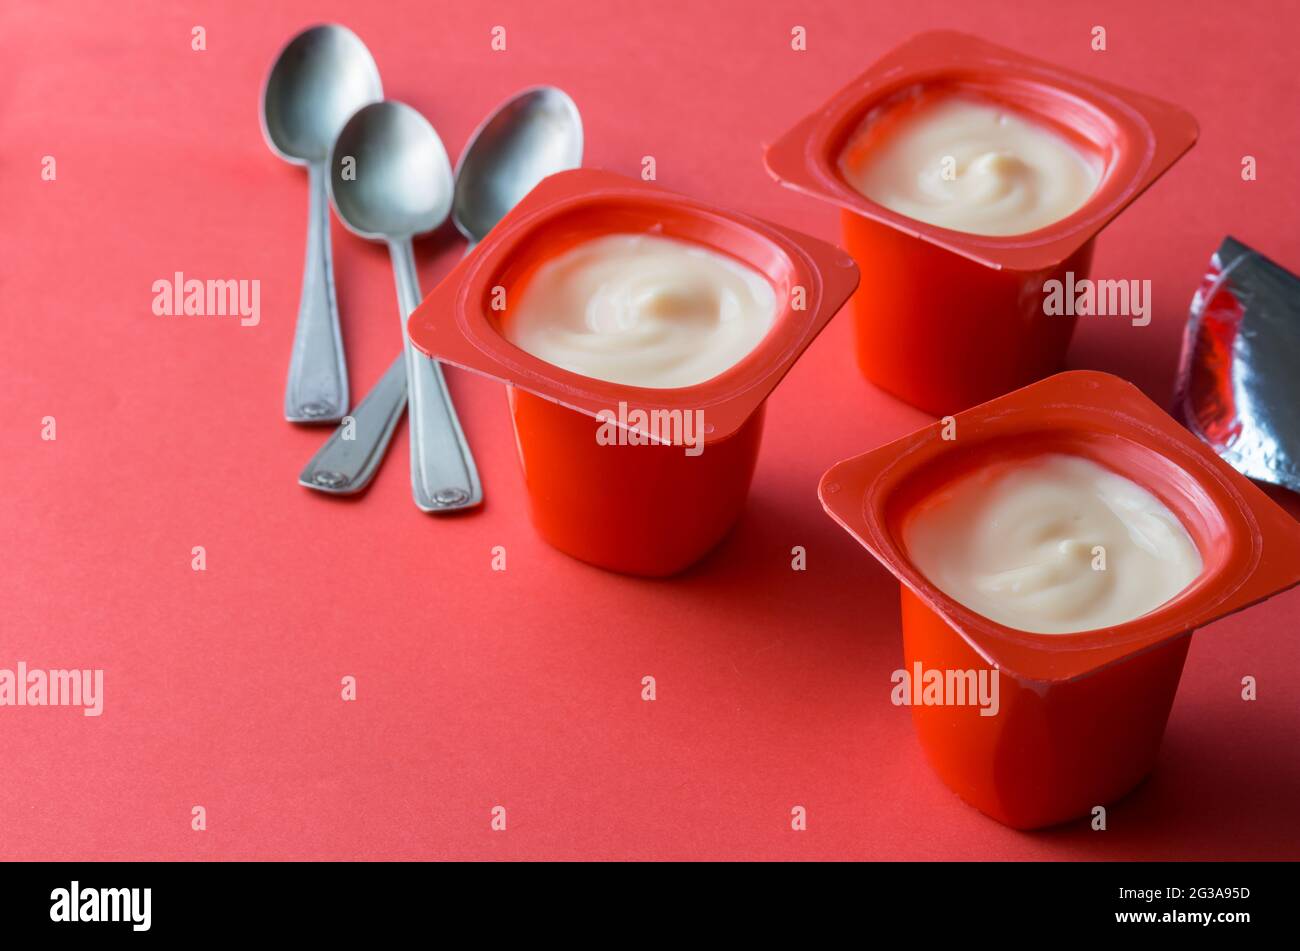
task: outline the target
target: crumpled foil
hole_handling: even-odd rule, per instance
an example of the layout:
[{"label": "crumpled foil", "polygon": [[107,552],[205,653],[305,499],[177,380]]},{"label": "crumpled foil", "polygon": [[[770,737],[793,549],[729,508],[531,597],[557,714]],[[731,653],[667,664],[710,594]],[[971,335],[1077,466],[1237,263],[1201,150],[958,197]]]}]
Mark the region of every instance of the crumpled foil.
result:
[{"label": "crumpled foil", "polygon": [[1175,402],[1184,424],[1236,469],[1247,477],[1300,491],[1300,278],[1232,237],[1226,237],[1212,258],[1204,279],[1193,298],[1181,356]]}]

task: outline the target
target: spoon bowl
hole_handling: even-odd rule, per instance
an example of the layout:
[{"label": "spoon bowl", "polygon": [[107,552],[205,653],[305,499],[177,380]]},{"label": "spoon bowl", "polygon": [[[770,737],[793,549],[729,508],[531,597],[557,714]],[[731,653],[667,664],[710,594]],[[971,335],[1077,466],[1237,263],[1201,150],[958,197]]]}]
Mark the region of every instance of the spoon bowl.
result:
[{"label": "spoon bowl", "polygon": [[290,41],[279,54],[264,87],[262,101],[262,129],[268,145],[280,157],[297,165],[326,159],[336,134],[352,113],[365,104],[383,98],[379,73],[373,57],[357,35],[345,27],[333,24],[324,24],[307,29]]},{"label": "spoon bowl", "polygon": [[573,100],[564,91],[547,85],[527,89],[506,101],[477,128],[457,165],[453,217],[457,229],[473,244],[481,240],[502,217],[540,181],[551,174],[582,165],[583,132],[580,114]]},{"label": "spoon bowl", "polygon": [[452,204],[452,170],[445,148],[433,127],[418,111],[398,101],[384,101],[366,105],[350,117],[337,136],[330,163],[331,194],[337,214],[349,230],[372,241],[408,238],[434,230],[446,220]]}]

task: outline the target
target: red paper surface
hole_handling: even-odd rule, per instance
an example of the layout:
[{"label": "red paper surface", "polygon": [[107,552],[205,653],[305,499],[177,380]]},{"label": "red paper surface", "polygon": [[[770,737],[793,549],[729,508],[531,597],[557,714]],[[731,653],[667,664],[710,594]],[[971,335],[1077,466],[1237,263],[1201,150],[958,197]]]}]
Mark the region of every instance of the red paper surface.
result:
[{"label": "red paper surface", "polygon": [[[270,154],[258,128],[259,86],[278,48],[303,25],[331,18],[354,28],[376,56],[387,93],[424,111],[455,157],[481,117],[522,86],[546,81],[571,93],[585,117],[588,165],[633,174],[653,154],[660,184],[836,240],[835,212],[769,181],[760,148],[903,37],[933,27],[959,28],[1189,107],[1201,124],[1200,144],[1101,236],[1093,276],[1153,281],[1154,321],[1083,318],[1069,364],[1121,373],[1167,404],[1187,305],[1213,248],[1229,232],[1293,269],[1300,265],[1296,217],[1296,7],[1238,1],[1231,9],[1181,4],[768,3],[555,5],[530,3],[132,4],[7,4],[0,16],[3,57],[3,315],[0,504],[0,667],[104,668],[106,701],[98,719],[66,707],[0,707],[0,858],[1198,858],[1299,857],[1300,707],[1294,695],[1300,591],[1287,594],[1196,634],[1156,772],[1093,833],[1085,822],[1033,835],[1009,831],[964,805],[931,774],[913,737],[908,710],[890,705],[890,674],[901,662],[895,581],[821,512],[814,487],[829,464],[915,429],[928,418],[872,389],[854,370],[847,316],[837,318],[774,394],[749,510],[728,542],[683,578],[651,582],[602,573],[551,550],[531,530],[502,387],[455,371],[450,384],[482,474],[487,504],[478,514],[438,521],[411,504],[404,427],[369,494],[347,502],[302,490],[295,476],[327,432],[286,425],[280,412],[303,263],[306,175]],[[354,399],[365,393],[398,351],[396,296],[387,255],[333,224],[336,277]],[[152,314],[152,283],[179,271],[192,278],[261,280],[261,324]],[[450,227],[416,248],[426,291],[462,250]],[[1259,678],[1259,700],[1240,699],[1242,677]],[[1241,180],[1242,156],[1258,159],[1258,181]],[[358,700],[341,700],[342,677],[357,677]],[[793,807],[807,808],[807,832],[790,829]],[[193,546],[207,548],[207,571],[191,570]],[[806,27],[807,51],[791,50],[792,27]],[[791,570],[792,547],[807,549],[807,571]],[[491,570],[492,547],[505,546],[507,571]],[[641,700],[642,677],[656,677],[657,700]],[[1107,29],[1107,51],[1089,49],[1096,25]],[[43,156],[56,157],[57,180],[41,180]],[[507,51],[489,47],[496,25],[506,27]],[[206,51],[191,50],[193,26],[206,28]],[[56,417],[57,440],[40,438],[44,416]],[[506,807],[506,831],[491,829],[493,807]],[[193,807],[206,808],[207,830],[191,829]]]}]

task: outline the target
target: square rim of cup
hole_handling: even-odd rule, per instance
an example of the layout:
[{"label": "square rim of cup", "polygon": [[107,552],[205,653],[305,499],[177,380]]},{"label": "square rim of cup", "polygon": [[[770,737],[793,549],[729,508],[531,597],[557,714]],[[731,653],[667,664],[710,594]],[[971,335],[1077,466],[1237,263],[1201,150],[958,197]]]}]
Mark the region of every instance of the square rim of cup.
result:
[{"label": "square rim of cup", "polygon": [[[986,266],[1017,271],[1044,270],[1058,265],[1099,233],[1195,144],[1199,130],[1193,115],[1177,105],[1043,61],[965,33],[939,29],[915,35],[889,51],[766,148],[763,159],[770,175],[785,187],[815,197]],[[1096,123],[1112,125],[1111,142],[1126,136],[1133,144],[1108,160],[1098,188],[1077,211],[1038,230],[1019,235],[991,236],[952,230],[893,211],[855,190],[838,170],[838,156],[870,111],[910,88],[942,83],[978,90],[990,84],[1021,95],[1053,93],[1091,114]],[[1060,130],[1064,124],[1030,108],[1016,110]]]},{"label": "square rim of cup", "polygon": [[[626,404],[628,411],[705,411],[705,446],[734,434],[758,409],[858,286],[858,268],[843,250],[820,239],[645,182],[602,170],[580,169],[555,173],[536,186],[425,299],[409,318],[411,342],[431,357],[512,385],[592,417]],[[694,243],[726,255],[757,270],[775,289],[778,309],[771,328],[743,359],[713,378],[686,387],[652,388],[606,381],[569,371],[524,351],[505,338],[485,302],[501,281],[529,277],[529,269],[560,253],[543,235],[558,224],[568,224],[588,240],[606,234],[647,232]],[[627,229],[582,222],[585,215],[599,219],[602,208],[634,224]],[[805,287],[805,309],[794,309],[790,300],[795,284]],[[747,239],[751,253],[748,257],[735,253]],[[753,259],[766,254],[772,262],[767,269]],[[773,281],[772,269],[780,269],[781,281]]]},{"label": "square rim of cup", "polygon": [[[830,467],[819,482],[818,495],[827,513],[988,662],[1017,678],[1038,682],[1059,682],[1087,676],[1300,584],[1300,525],[1256,486],[1176,422],[1130,382],[1101,371],[1074,370],[1055,375],[954,415],[957,440],[942,439],[943,420]],[[1185,475],[1218,507],[1227,548],[1213,553],[1214,561],[1196,544],[1207,566],[1194,582],[1168,602],[1122,624],[1069,634],[1046,634],[1023,631],[993,621],[941,591],[911,562],[896,526],[900,516],[890,508],[901,481],[954,452],[968,453],[971,467],[978,468],[979,453],[1010,437],[1052,432],[1054,414],[1058,428],[1067,417],[1079,421],[1078,433],[1132,445],[1133,460],[1158,457]],[[962,446],[962,431],[976,430]],[[1129,479],[1133,476],[1110,464],[1110,468]]]}]

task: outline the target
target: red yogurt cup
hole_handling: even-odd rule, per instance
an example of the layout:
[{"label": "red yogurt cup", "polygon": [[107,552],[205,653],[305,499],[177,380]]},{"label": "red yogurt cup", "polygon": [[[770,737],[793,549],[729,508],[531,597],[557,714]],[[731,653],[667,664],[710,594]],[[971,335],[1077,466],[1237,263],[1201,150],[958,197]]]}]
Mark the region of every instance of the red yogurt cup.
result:
[{"label": "red yogurt cup", "polygon": [[[966,801],[1006,825],[1024,830],[1051,825],[1085,814],[1126,794],[1152,769],[1194,630],[1300,583],[1300,524],[1125,380],[1101,372],[1077,371],[1060,374],[956,415],[951,429],[941,422],[829,469],[818,490],[827,512],[900,580],[905,669],[952,671],[997,669],[1000,695],[997,715],[983,717],[975,705],[912,705],[914,724],[927,757],[944,782]],[[900,527],[920,502],[954,481],[986,465],[1059,452],[1085,457],[1145,487],[1178,516],[1202,555],[1203,571],[1187,589],[1155,610],[1118,626],[1075,634],[1036,634],[1012,629],[975,613],[938,589],[911,563]]]},{"label": "red yogurt cup", "polygon": [[[820,240],[612,173],[583,169],[553,174],[528,194],[418,307],[407,324],[413,343],[431,357],[505,381],[534,525],[551,545],[583,561],[616,571],[645,576],[671,575],[697,561],[719,542],[742,512],[757,458],[766,398],[857,286],[857,270],[845,252]],[[578,244],[614,233],[648,233],[698,244],[744,263],[765,276],[775,290],[778,312],[771,330],[743,360],[716,377],[694,386],[660,389],[623,385],[572,373],[519,349],[501,334],[502,321],[509,319],[509,301],[524,291],[537,266]],[[681,443],[643,442],[649,434],[664,436],[652,419],[702,412],[702,450],[689,456]],[[613,427],[624,435],[613,444],[596,438]]]},{"label": "red yogurt cup", "polygon": [[[1096,234],[1169,168],[1197,139],[1196,121],[1182,109],[957,32],[939,30],[918,35],[893,50],[765,150],[766,168],[781,184],[840,206],[844,245],[858,264],[863,279],[853,302],[858,364],[868,380],[922,410],[941,416],[981,402],[1062,369],[1075,320],[1044,314],[1044,284],[1073,273],[1076,281],[1088,276]],[[967,234],[922,222],[883,207],[852,188],[838,168],[839,159],[865,121],[870,134],[888,135],[889,119],[930,99],[961,93],[997,103],[1060,133],[1104,168],[1097,191],[1076,212],[1039,230],[1011,237]]]}]

